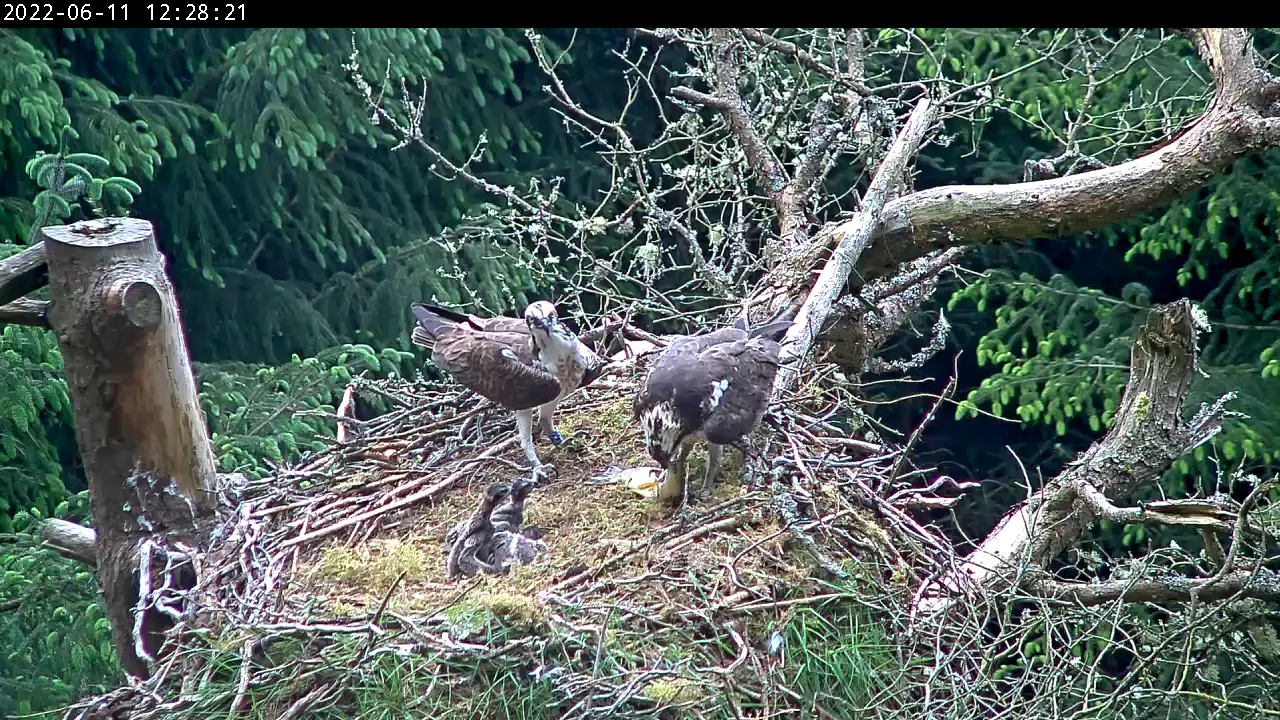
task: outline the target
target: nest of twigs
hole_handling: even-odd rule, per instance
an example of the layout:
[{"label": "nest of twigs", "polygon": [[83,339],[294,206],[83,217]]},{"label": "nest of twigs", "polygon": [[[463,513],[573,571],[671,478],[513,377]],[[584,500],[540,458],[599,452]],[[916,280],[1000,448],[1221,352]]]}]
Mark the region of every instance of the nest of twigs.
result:
[{"label": "nest of twigs", "polygon": [[[416,381],[354,383],[358,392],[383,395],[399,408],[376,419],[346,419],[346,440],[260,481],[226,478],[221,522],[195,560],[199,582],[183,596],[185,612],[151,678],[72,708],[72,717],[175,718],[243,713],[265,717],[439,716],[602,717],[654,716],[674,709],[715,716],[727,709],[801,705],[803,680],[787,669],[786,655],[806,612],[837,621],[861,603],[902,609],[924,576],[947,562],[938,538],[903,512],[927,481],[902,459],[906,449],[858,439],[857,420],[847,397],[813,370],[789,400],[774,407],[755,441],[760,456],[750,459],[755,486],[745,485],[741,455],[730,450],[717,488],[678,511],[640,497],[609,476],[611,470],[649,463],[629,404],[650,357],[643,356],[564,402],[555,422],[568,441],[556,449],[542,440],[538,452],[559,471],[528,498],[525,524],[540,527],[548,550],[510,575],[445,580],[442,541],[447,528],[470,511],[485,486],[526,472],[510,415],[453,386]],[[699,488],[704,450],[691,463],[692,488]],[[881,661],[906,667],[887,644]]]}]

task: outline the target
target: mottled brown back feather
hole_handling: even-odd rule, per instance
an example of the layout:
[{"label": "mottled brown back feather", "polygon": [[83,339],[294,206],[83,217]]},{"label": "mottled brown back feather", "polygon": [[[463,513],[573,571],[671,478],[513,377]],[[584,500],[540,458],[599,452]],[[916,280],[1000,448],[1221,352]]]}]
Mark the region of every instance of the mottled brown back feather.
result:
[{"label": "mottled brown back feather", "polygon": [[[673,341],[655,363],[640,391],[633,400],[633,415],[638,419],[644,411],[663,402],[672,401],[687,432],[700,426],[708,441],[718,444],[731,444],[743,438],[757,427],[767,409],[778,367],[780,346],[774,338],[782,336],[791,325],[790,321],[769,323],[749,330],[740,323],[700,336],[683,337]],[[730,380],[714,410],[709,405],[712,387],[724,378]]]},{"label": "mottled brown back feather", "polygon": [[450,374],[455,381],[508,410],[521,410],[536,407],[555,398],[561,391],[558,379],[538,362],[531,335],[526,332],[502,332],[487,331],[474,328],[470,322],[462,323],[433,312],[425,305],[415,303],[414,312],[419,324],[412,336],[414,344],[432,349],[432,362]]},{"label": "mottled brown back feather", "polygon": [[708,441],[717,444],[732,444],[751,433],[760,423],[767,409],[778,367],[780,348],[776,342],[759,338],[754,338],[743,343],[733,343],[710,348],[699,355],[698,361],[712,367],[734,367],[734,372],[730,382],[721,396],[718,406],[703,418],[703,431]]}]

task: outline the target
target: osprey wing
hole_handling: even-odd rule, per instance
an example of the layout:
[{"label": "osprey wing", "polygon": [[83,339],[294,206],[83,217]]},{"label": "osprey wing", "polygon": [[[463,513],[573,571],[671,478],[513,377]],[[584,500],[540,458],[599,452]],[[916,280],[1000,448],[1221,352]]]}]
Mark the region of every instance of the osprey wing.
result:
[{"label": "osprey wing", "polygon": [[731,444],[751,433],[760,423],[767,409],[778,369],[780,348],[777,343],[759,338],[746,341],[722,344],[707,349],[698,355],[698,366],[706,372],[701,378],[701,407],[703,418],[702,429],[708,441],[717,444]]},{"label": "osprey wing", "polygon": [[644,411],[662,402],[675,399],[678,405],[689,405],[689,389],[699,385],[704,371],[698,366],[699,354],[707,349],[736,341],[745,341],[748,332],[738,327],[727,327],[703,335],[691,336],[681,336],[671,341],[654,362],[640,390],[633,400],[633,417],[638,420]]},{"label": "osprey wing", "polygon": [[436,305],[425,303],[414,303],[415,314],[419,313],[418,307],[455,324],[465,324],[476,330],[491,332],[512,332],[530,335],[527,324],[523,319],[500,316],[485,318]]},{"label": "osprey wing", "polygon": [[484,332],[460,324],[439,336],[434,345],[432,359],[436,365],[450,373],[454,380],[508,410],[524,410],[541,405],[557,397],[562,392],[558,379],[538,362],[529,335],[518,333]]},{"label": "osprey wing", "polygon": [[584,374],[578,386],[580,388],[586,387],[603,375],[607,364],[605,360],[579,340],[580,345],[579,350],[579,356],[585,361],[586,365]]}]

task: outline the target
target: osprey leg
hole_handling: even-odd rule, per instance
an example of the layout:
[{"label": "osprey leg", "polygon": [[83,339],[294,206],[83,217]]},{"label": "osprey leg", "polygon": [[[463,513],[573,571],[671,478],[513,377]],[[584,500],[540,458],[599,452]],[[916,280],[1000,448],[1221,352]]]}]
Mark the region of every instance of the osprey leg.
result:
[{"label": "osprey leg", "polygon": [[533,409],[516,411],[516,423],[521,447],[526,457],[537,470],[542,464],[537,454],[533,439]]},{"label": "osprey leg", "polygon": [[538,428],[541,434],[549,438],[552,443],[557,446],[563,443],[564,439],[554,426],[553,421],[554,414],[558,405],[559,399],[555,399],[539,407],[538,412]]},{"label": "osprey leg", "polygon": [[710,490],[715,479],[718,474],[721,467],[723,451],[723,446],[718,444],[708,442],[708,457],[705,475],[703,485],[703,491],[706,492]]},{"label": "osprey leg", "polygon": [[687,441],[680,445],[675,455],[670,461],[666,470],[665,476],[658,489],[658,495],[662,500],[669,501],[685,497],[687,459],[695,443]]}]

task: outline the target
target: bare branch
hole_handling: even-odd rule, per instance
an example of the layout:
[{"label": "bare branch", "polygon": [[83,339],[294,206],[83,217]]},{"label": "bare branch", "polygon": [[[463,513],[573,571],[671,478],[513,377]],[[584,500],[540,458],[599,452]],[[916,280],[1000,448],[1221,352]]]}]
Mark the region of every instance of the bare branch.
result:
[{"label": "bare branch", "polygon": [[0,305],[0,325],[7,324],[23,325],[44,328],[50,328],[47,316],[49,305],[48,301],[42,301],[25,298],[21,298],[5,305]]},{"label": "bare branch", "polygon": [[54,518],[44,521],[40,528],[40,536],[45,546],[66,558],[78,561],[95,568],[97,563],[95,546],[96,534],[94,530],[72,522]]},{"label": "bare branch", "polygon": [[917,151],[932,122],[936,109],[928,97],[920,99],[885,160],[878,169],[863,199],[862,208],[853,219],[836,228],[840,240],[832,256],[821,272],[782,343],[781,367],[775,381],[773,397],[778,400],[792,384],[798,371],[797,361],[808,353],[834,302],[845,286],[851,269],[866,246],[879,222],[888,194],[895,185],[901,182],[906,164]]},{"label": "bare branch", "polygon": [[740,92],[738,68],[733,56],[734,43],[731,28],[714,28],[713,33],[715,44],[715,70],[717,82],[717,93],[724,103],[720,110],[745,151],[752,167],[767,192],[776,201],[788,183],[786,172],[780,162],[766,144],[753,124]]},{"label": "bare branch", "polygon": [[[1080,496],[1079,488],[1096,488],[1107,498],[1123,498],[1156,478],[1178,457],[1210,439],[1219,429],[1227,414],[1223,405],[1235,397],[1233,393],[1202,409],[1189,423],[1182,420],[1183,407],[1198,360],[1197,334],[1206,329],[1190,301],[1183,300],[1154,308],[1133,345],[1130,378],[1112,429],[1041,490],[1005,516],[961,567],[945,576],[919,598],[917,608],[928,613],[948,605],[935,594],[945,587],[954,591],[1008,582],[1024,568],[1044,568],[1058,554],[1075,542],[1095,519],[1089,500]],[[1093,504],[1112,512],[1093,495]]]},{"label": "bare branch", "polygon": [[[770,36],[755,28],[738,28],[747,39],[764,47],[795,58],[802,65],[863,95],[869,95],[872,91],[863,84],[861,72],[850,72],[849,76],[843,76],[834,68],[820,61],[793,43]],[[856,56],[861,59],[860,49]],[[861,38],[861,34],[858,30],[858,37]]]},{"label": "bare branch", "polygon": [[1082,479],[1075,482],[1075,489],[1080,498],[1097,518],[1124,524],[1179,525],[1212,529],[1225,533],[1231,532],[1235,514],[1206,501],[1167,501],[1142,507],[1122,508],[1115,505],[1101,492]]},{"label": "bare branch", "polygon": [[43,242],[38,242],[15,254],[0,260],[0,306],[6,305],[46,285],[48,280]]},{"label": "bare branch", "polygon": [[1280,123],[1266,101],[1271,83],[1253,62],[1248,29],[1204,29],[1199,43],[1214,76],[1215,90],[1208,112],[1184,134],[1155,152],[1116,166],[1050,180],[1004,185],[938,187],[896,199],[884,209],[884,225],[856,268],[862,278],[881,277],[903,262],[949,246],[1075,234],[1121,222],[1167,204],[1199,188],[1240,159],[1280,144]]},{"label": "bare branch", "polygon": [[1086,606],[1099,605],[1119,600],[1125,602],[1191,602],[1193,593],[1199,601],[1218,601],[1238,596],[1275,602],[1280,600],[1280,575],[1260,568],[1257,572],[1233,571],[1211,586],[1206,587],[1206,581],[1173,575],[1165,577],[1088,583],[1074,583],[1048,579],[1034,579],[1024,584],[1024,589],[1042,597]]}]

